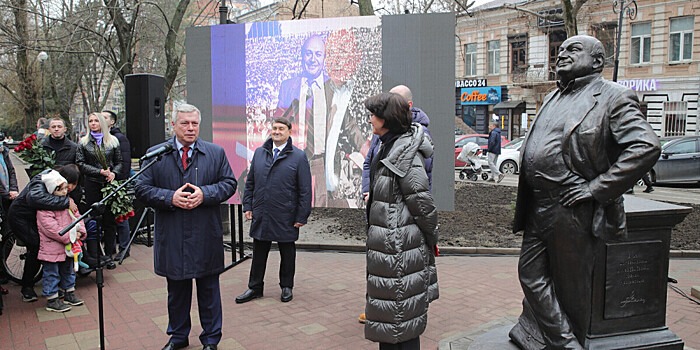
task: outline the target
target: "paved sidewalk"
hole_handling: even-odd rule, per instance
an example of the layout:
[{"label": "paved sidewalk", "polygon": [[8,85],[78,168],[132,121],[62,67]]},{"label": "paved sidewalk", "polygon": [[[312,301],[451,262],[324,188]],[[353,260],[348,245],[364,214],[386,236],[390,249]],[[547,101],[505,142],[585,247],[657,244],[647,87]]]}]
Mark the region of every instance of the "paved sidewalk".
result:
[{"label": "paved sidewalk", "polygon": [[[299,252],[294,300],[289,303],[280,303],[277,282],[279,257],[275,250],[270,256],[265,297],[242,305],[236,305],[233,298],[245,290],[250,264],[249,260],[223,274],[221,278],[224,309],[224,336],[219,349],[376,349],[377,345],[364,339],[362,326],[356,320],[364,305],[365,271],[365,255],[360,253]],[[517,256],[441,256],[437,261],[440,282],[441,298],[431,305],[427,330],[420,340],[424,349],[448,348],[449,342],[484,326],[514,319],[520,313],[522,295],[516,274]],[[139,245],[133,247],[131,257],[115,270],[106,270],[104,294],[106,345],[107,349],[160,349],[168,338],[165,332],[167,317],[165,280],[153,274],[151,248]],[[99,346],[97,290],[92,276],[78,279],[77,294],[87,302],[64,314],[51,313],[44,310],[45,300],[32,303],[22,303],[18,285],[5,285],[11,291],[5,298],[5,312],[0,318],[0,349],[93,349]],[[700,348],[700,307],[669,290],[667,322],[671,330],[681,337],[689,348]],[[692,285],[700,285],[700,259],[672,259],[670,275],[678,280],[678,287],[689,294]],[[193,325],[189,349],[201,349],[197,336],[200,330],[195,302],[192,309]]]}]

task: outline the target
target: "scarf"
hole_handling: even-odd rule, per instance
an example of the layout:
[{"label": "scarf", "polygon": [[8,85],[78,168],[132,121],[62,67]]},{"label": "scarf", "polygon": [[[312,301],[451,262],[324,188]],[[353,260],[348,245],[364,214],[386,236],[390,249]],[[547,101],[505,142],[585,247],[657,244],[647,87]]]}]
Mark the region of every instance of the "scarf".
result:
[{"label": "scarf", "polygon": [[102,144],[103,136],[104,136],[103,133],[99,132],[97,132],[91,131],[90,133],[95,139],[97,143],[97,145],[101,145]]}]

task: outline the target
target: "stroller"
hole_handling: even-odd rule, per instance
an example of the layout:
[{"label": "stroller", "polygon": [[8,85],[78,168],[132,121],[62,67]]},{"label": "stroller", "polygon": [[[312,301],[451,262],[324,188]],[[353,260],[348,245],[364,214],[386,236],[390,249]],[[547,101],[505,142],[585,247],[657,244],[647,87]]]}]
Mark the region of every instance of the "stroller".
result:
[{"label": "stroller", "polygon": [[484,161],[478,158],[482,151],[480,147],[475,142],[467,142],[464,146],[457,158],[459,160],[466,163],[464,167],[460,170],[459,175],[460,180],[468,179],[472,181],[477,181],[480,175],[483,180],[487,180],[489,178],[489,174],[483,171],[482,166]]}]

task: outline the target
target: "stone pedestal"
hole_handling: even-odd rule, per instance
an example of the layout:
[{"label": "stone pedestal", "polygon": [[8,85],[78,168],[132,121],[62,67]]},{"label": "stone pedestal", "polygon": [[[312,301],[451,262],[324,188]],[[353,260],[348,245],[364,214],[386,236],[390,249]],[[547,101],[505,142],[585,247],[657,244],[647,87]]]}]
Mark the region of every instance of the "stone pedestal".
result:
[{"label": "stone pedestal", "polygon": [[592,286],[591,320],[574,320],[588,325],[583,346],[588,349],[683,349],[683,341],[666,327],[667,282],[669,262],[670,239],[672,228],[683,220],[692,209],[675,205],[625,195],[625,207],[628,233],[627,237],[615,240],[601,240],[596,247],[598,259],[595,261]]}]

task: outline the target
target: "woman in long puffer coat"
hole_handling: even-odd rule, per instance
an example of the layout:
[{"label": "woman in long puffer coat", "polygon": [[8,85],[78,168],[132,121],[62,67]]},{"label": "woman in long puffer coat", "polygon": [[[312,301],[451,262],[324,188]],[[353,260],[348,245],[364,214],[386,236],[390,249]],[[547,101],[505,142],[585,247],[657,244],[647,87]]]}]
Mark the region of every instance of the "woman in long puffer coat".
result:
[{"label": "woman in long puffer coat", "polygon": [[384,93],[367,98],[364,106],[371,112],[370,121],[374,133],[380,137],[382,144],[370,167],[370,190],[367,208],[368,226],[367,249],[367,290],[365,338],[381,343],[379,349],[420,349],[419,337],[427,327],[427,315],[429,302],[437,298],[437,278],[434,262],[433,248],[437,242],[437,213],[429,188],[429,183],[425,168],[425,159],[432,155],[433,145],[420,125],[412,124],[408,103],[399,94]]}]

